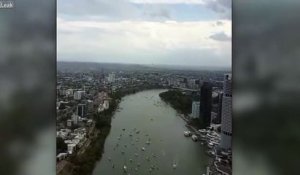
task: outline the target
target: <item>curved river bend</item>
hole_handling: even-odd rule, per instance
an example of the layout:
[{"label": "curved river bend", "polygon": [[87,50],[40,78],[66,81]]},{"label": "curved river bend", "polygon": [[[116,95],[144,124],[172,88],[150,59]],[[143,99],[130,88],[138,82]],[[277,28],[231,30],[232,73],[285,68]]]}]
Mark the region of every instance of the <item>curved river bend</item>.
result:
[{"label": "curved river bend", "polygon": [[[167,90],[149,90],[126,96],[119,105],[121,110],[115,113],[112,121],[112,125],[110,133],[106,139],[105,144],[104,152],[101,160],[97,162],[92,175],[117,175],[130,174],[147,175],[151,174],[164,175],[201,175],[205,173],[209,158],[205,153],[205,149],[201,144],[193,142],[190,138],[184,138],[183,131],[187,130],[185,123],[177,114],[175,110],[160,99],[159,93]],[[124,173],[124,164],[128,169]],[[145,150],[142,150],[143,146]]]}]

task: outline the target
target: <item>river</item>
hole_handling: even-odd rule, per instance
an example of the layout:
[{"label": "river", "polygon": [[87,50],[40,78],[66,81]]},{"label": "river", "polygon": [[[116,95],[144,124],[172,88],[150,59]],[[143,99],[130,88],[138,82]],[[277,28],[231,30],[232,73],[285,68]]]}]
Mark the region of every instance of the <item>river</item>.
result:
[{"label": "river", "polygon": [[[198,142],[194,142],[189,138],[184,137],[183,132],[186,130],[185,123],[177,114],[175,110],[160,99],[159,93],[167,90],[148,90],[124,97],[119,105],[120,110],[115,113],[113,117],[111,130],[105,141],[104,153],[101,160],[97,162],[92,175],[114,175],[129,174],[133,175],[137,174],[142,175],[150,174],[165,175],[200,175],[205,174],[209,159],[205,152],[205,148]],[[127,173],[124,172],[124,164],[127,168]],[[143,146],[145,150],[142,150]]]}]

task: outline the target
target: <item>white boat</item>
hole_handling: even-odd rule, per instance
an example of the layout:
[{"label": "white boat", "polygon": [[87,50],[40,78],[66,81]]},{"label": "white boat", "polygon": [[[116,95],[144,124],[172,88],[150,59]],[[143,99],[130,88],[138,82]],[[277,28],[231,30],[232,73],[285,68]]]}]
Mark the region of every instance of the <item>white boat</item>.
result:
[{"label": "white boat", "polygon": [[123,167],[124,172],[127,172],[127,166],[125,164]]},{"label": "white boat", "polygon": [[142,147],[142,151],[145,151],[145,147]]},{"label": "white boat", "polygon": [[176,163],[173,163],[172,167],[173,165],[173,169],[176,169],[177,165]]},{"label": "white boat", "polygon": [[188,137],[192,135],[190,131],[184,131],[184,136]]},{"label": "white boat", "polygon": [[197,140],[198,142],[198,137],[196,135],[192,135],[192,140],[196,142]]}]

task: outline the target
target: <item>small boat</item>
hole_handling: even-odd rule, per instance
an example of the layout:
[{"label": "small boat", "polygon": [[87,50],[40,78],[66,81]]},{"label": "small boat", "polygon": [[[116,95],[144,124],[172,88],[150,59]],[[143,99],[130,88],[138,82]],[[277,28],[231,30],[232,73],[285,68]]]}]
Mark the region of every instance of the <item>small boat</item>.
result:
[{"label": "small boat", "polygon": [[121,129],[124,131],[125,131],[125,128]]},{"label": "small boat", "polygon": [[136,158],[138,155],[136,152],[135,154]]},{"label": "small boat", "polygon": [[148,145],[151,143],[149,140],[145,143]]},{"label": "small boat", "polygon": [[124,172],[127,172],[127,166],[125,164],[123,167]]},{"label": "small boat", "polygon": [[137,132],[136,130],[136,134],[139,134],[140,133],[139,129]]},{"label": "small boat", "polygon": [[198,137],[196,135],[192,135],[192,140],[196,142],[197,140],[198,142]]},{"label": "small boat", "polygon": [[142,151],[145,151],[145,147],[142,147]]},{"label": "small boat", "polygon": [[173,169],[176,169],[177,165],[176,163],[173,163],[172,167],[173,165]]},{"label": "small boat", "polygon": [[128,160],[131,162],[134,160],[130,159]]},{"label": "small boat", "polygon": [[108,160],[111,161],[111,157],[108,157]]},{"label": "small boat", "polygon": [[140,167],[140,163],[137,163],[137,166]]},{"label": "small boat", "polygon": [[189,137],[192,135],[190,131],[184,131],[184,136]]}]

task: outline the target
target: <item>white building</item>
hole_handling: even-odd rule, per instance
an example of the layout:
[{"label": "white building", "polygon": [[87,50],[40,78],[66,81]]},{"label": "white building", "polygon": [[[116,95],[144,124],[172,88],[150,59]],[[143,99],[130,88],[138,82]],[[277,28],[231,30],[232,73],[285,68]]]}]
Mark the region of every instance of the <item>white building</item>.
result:
[{"label": "white building", "polygon": [[112,73],[108,75],[108,82],[112,83],[115,82],[115,73]]},{"label": "white building", "polygon": [[70,127],[72,126],[72,120],[67,120],[67,126]]},{"label": "white building", "polygon": [[74,93],[74,99],[76,100],[80,100],[84,95],[85,91],[77,91],[75,92]]},{"label": "white building", "polygon": [[192,118],[199,118],[200,108],[200,102],[198,101],[194,101],[192,104],[192,116],[191,114]]},{"label": "white building", "polygon": [[77,125],[78,123],[79,116],[75,114],[73,114],[72,117],[71,117],[74,124]]},{"label": "white building", "polygon": [[67,89],[66,92],[66,96],[68,97],[72,97],[74,94],[74,90],[72,89]]},{"label": "white building", "polygon": [[71,143],[67,145],[68,147],[68,153],[71,154],[73,153],[76,147],[76,144],[72,143]]},{"label": "white building", "polygon": [[222,107],[221,120],[221,148],[226,149],[231,149],[232,137],[232,85],[231,74],[225,74],[224,78],[223,91]]}]

